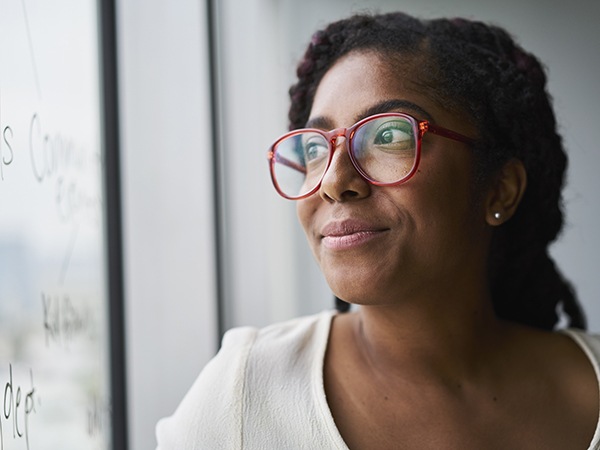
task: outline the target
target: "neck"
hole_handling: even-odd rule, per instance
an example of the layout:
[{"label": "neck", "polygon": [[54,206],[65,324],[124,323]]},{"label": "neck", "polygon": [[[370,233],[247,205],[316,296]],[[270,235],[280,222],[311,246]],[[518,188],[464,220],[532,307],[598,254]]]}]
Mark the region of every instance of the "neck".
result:
[{"label": "neck", "polygon": [[479,294],[463,295],[441,295],[434,301],[413,301],[390,305],[367,305],[362,307],[355,317],[353,331],[357,346],[366,362],[375,372],[401,374],[403,378],[412,377],[421,381],[430,379],[451,381],[475,376],[478,369],[501,346],[508,334],[509,326],[496,318],[487,291],[483,289]]}]

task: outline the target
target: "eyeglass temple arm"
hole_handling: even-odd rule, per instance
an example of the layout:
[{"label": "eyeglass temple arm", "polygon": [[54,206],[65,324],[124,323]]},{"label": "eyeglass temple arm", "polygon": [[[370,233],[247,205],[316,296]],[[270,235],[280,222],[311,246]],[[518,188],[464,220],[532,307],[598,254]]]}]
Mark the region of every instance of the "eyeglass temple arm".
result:
[{"label": "eyeglass temple arm", "polygon": [[419,126],[421,133],[421,137],[426,132],[430,132],[437,135],[458,141],[468,144],[474,144],[475,140],[461,134],[452,131],[442,127],[432,124],[427,121],[419,122]]},{"label": "eyeglass temple arm", "polygon": [[275,162],[277,162],[283,164],[304,174],[306,174],[306,168],[299,164],[289,160],[287,158],[283,157],[277,153],[272,152],[268,155],[271,160],[274,156],[275,158]]}]

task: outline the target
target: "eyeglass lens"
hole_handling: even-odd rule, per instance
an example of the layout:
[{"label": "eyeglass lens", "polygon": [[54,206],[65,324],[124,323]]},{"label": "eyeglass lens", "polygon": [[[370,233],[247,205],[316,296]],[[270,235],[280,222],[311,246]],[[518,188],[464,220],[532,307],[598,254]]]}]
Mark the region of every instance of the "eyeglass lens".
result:
[{"label": "eyeglass lens", "polygon": [[[386,116],[367,121],[357,128],[352,138],[352,151],[355,162],[369,179],[383,183],[393,183],[401,180],[411,172],[416,160],[417,141],[414,124],[406,118],[393,116]],[[317,132],[302,132],[283,139],[275,148],[274,176],[281,191],[289,197],[300,197],[314,189],[320,182],[327,168],[329,156],[329,146],[326,138]]]}]

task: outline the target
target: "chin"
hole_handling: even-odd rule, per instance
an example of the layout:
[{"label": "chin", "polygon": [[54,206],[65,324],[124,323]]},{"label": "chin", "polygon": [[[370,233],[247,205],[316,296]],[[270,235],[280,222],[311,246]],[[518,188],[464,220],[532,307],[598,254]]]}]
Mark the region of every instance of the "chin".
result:
[{"label": "chin", "polygon": [[331,290],[337,297],[349,303],[360,305],[381,305],[389,303],[387,298],[392,289],[387,289],[383,286],[389,285],[380,276],[370,271],[352,271],[339,268],[338,270],[326,272],[326,279]]}]

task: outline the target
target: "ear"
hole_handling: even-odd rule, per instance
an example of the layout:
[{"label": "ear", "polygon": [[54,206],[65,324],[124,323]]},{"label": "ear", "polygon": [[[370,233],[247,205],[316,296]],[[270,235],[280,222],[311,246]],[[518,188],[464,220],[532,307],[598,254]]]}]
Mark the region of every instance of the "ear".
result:
[{"label": "ear", "polygon": [[521,200],[526,188],[527,182],[527,173],[521,161],[515,158],[507,162],[504,166],[498,173],[494,184],[491,188],[486,201],[486,221],[489,225],[496,226],[500,225],[511,218],[515,212]]}]

